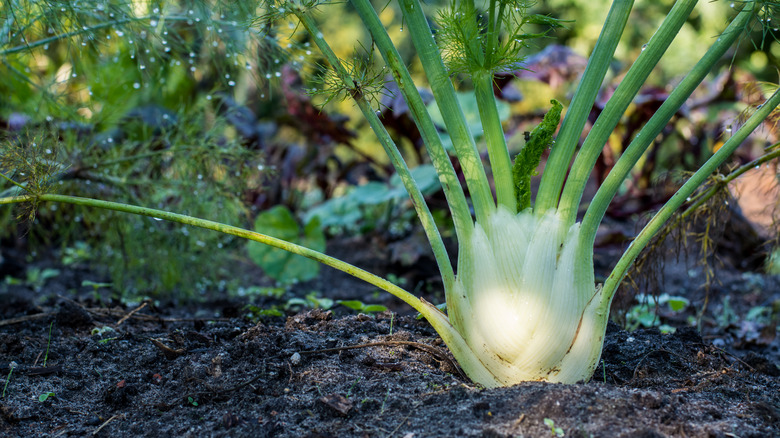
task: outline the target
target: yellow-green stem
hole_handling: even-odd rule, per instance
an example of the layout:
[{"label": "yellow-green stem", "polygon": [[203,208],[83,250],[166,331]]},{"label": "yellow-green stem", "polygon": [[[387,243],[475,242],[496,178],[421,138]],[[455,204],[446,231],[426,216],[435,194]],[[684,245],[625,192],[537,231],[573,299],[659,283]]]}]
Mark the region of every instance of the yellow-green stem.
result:
[{"label": "yellow-green stem", "polygon": [[480,118],[487,147],[496,193],[497,203],[513,213],[517,212],[515,189],[512,171],[512,166],[493,90],[493,75],[491,71],[480,71],[473,74],[473,80]]},{"label": "yellow-green stem", "polygon": [[581,81],[567,110],[556,140],[556,145],[552,150],[544,169],[534,207],[535,213],[540,216],[549,209],[557,208],[562,188],[573,156],[589,114],[603,81],[623,32],[634,2],[633,0],[616,0],[612,4],[597,42],[589,60]]},{"label": "yellow-green stem", "polygon": [[473,222],[470,210],[462,187],[453,167],[449,155],[442,144],[437,128],[432,120],[412,78],[398,52],[370,2],[366,0],[350,0],[371,34],[375,44],[393,75],[396,82],[409,108],[410,113],[418,128],[432,163],[435,167],[444,191],[459,241],[468,241],[473,227]]},{"label": "yellow-green stem", "polygon": [[475,142],[469,130],[449,75],[435,41],[419,0],[398,0],[414,45],[449,133],[452,139],[474,207],[477,222],[486,222],[488,217],[495,209],[495,205],[485,171]]},{"label": "yellow-green stem", "polygon": [[609,137],[638,92],[688,18],[698,0],[677,0],[659,28],[646,45],[618,87],[593,126],[575,159],[563,190],[558,210],[567,224],[574,224],[583,192],[593,168]]},{"label": "yellow-green stem", "polygon": [[603,306],[608,309],[615,292],[630,266],[656,233],[662,228],[669,219],[705,181],[736,149],[780,104],[780,89],[778,89],[739,129],[672,197],[649,222],[637,236],[621,257],[604,285]]},{"label": "yellow-green stem", "polygon": [[450,260],[437,226],[424,198],[398,148],[378,117],[374,109],[370,105],[351,76],[346,70],[339,59],[324,39],[316,24],[307,11],[297,10],[295,14],[311,36],[321,52],[347,88],[382,145],[410,197],[430,244],[442,278],[445,290],[450,290],[454,282],[455,276]]},{"label": "yellow-green stem", "polygon": [[49,194],[25,195],[0,198],[0,205],[30,202],[57,202],[116,211],[155,218],[206,229],[255,241],[299,255],[306,257],[332,267],[369,283],[396,296],[418,311],[422,312],[427,309],[418,298],[394,284],[384,279],[352,265],[314,250],[279,239],[249,230],[212,221],[160,210],[120,203],[66,195]]},{"label": "yellow-green stem", "polygon": [[744,27],[752,17],[752,7],[746,6],[735,18],[691,71],[670,94],[664,102],[626,148],[616,164],[598,190],[587,210],[582,222],[582,228],[583,250],[591,252],[597,229],[610,203],[632,169],[653,141],[668,124],[671,119],[721,58],[740,36]]}]

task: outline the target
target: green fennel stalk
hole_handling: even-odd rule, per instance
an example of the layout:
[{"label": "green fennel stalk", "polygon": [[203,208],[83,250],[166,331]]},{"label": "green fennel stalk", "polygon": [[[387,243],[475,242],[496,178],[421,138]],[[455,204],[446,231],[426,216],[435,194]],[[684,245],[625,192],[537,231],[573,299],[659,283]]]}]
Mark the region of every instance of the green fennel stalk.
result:
[{"label": "green fennel stalk", "polygon": [[616,0],[612,4],[601,32],[559,131],[556,140],[556,147],[551,151],[546,170],[543,174],[535,207],[538,214],[557,207],[561,190],[573,156],[589,114],[599,92],[605,76],[626,24],[634,2],[633,0]]},{"label": "green fennel stalk", "polygon": [[[311,37],[340,82],[337,88],[355,101],[384,148],[410,196],[431,245],[443,279],[448,314],[385,280],[322,253],[251,231],[185,215],[98,200],[45,193],[6,178],[26,194],[0,198],[0,204],[63,202],[155,217],[250,239],[308,257],[360,278],[397,296],[422,314],[440,334],[467,375],[476,382],[489,387],[508,385],[532,379],[570,383],[589,379],[599,361],[611,301],[629,266],[668,219],[780,104],[780,91],[776,91],[692,177],[691,177],[636,237],[602,287],[594,283],[593,246],[596,230],[618,188],[649,145],[755,17],[766,11],[767,1],[745,1],[731,23],[628,146],[591,203],[581,223],[575,222],[584,186],[598,156],[611,133],[695,7],[697,0],[678,0],[618,87],[576,154],[580,137],[634,3],[630,0],[615,0],[557,136],[553,139],[563,109],[557,101],[513,162],[509,154],[493,91],[494,73],[520,67],[526,42],[546,33],[527,33],[526,26],[560,27],[559,20],[528,13],[532,2],[521,0],[488,0],[481,11],[473,0],[453,0],[439,15],[440,24],[435,34],[419,0],[398,0],[403,18],[452,142],[474,210],[472,219],[465,193],[436,128],[403,61],[369,0],[351,0],[409,107],[442,184],[454,222],[458,243],[457,268],[453,269],[435,222],[398,148],[382,124],[359,76],[335,55],[314,19],[320,3],[313,0],[269,1],[269,17],[276,19],[294,16]],[[452,78],[456,73],[467,76],[473,85],[496,194],[492,192],[487,171],[458,102]],[[530,179],[545,149],[552,147],[534,204],[531,200]]]}]

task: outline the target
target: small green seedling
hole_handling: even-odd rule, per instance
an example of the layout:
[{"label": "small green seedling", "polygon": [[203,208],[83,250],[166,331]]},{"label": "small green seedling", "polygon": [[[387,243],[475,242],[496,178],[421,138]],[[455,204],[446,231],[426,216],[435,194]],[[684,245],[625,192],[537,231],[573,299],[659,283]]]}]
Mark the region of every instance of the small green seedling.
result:
[{"label": "small green seedling", "polygon": [[559,427],[555,427],[555,421],[549,418],[544,418],[544,424],[548,426],[549,427],[551,431],[551,435],[555,437],[564,437],[565,433],[563,429]]},{"label": "small green seedling", "polygon": [[777,247],[770,253],[766,260],[766,272],[771,275],[780,275],[780,247]]},{"label": "small green seedling", "polygon": [[38,397],[38,401],[42,403],[46,401],[51,398],[55,398],[56,396],[54,392],[47,392],[40,394]]},{"label": "small green seedling", "polygon": [[2,397],[4,400],[6,393],[14,368],[18,366],[16,362],[14,361],[13,361],[9,363],[9,372],[7,377],[6,380],[2,394]]},{"label": "small green seedling", "polygon": [[284,287],[275,286],[277,287],[271,287],[252,286],[245,288],[238,288],[237,293],[238,296],[265,297],[280,299],[286,293],[287,289]]},{"label": "small green seedling", "polygon": [[47,361],[50,347],[51,343],[51,335],[54,321],[53,320],[50,324],[48,338],[46,352],[44,357],[43,366],[45,369]]},{"label": "small green seedling", "polygon": [[626,315],[626,330],[633,331],[641,327],[645,328],[656,327],[663,333],[673,333],[675,328],[667,324],[659,324],[657,309],[661,306],[666,305],[671,312],[679,312],[683,310],[690,304],[689,300],[683,297],[675,296],[671,296],[668,294],[662,294],[656,297],[652,297],[641,295],[637,295],[638,304],[630,308]]},{"label": "small green seedling", "polygon": [[119,339],[116,337],[110,337],[112,338],[107,338],[99,340],[98,343],[101,344],[106,344],[111,341],[114,340]]},{"label": "small green seedling", "polygon": [[97,335],[102,337],[105,333],[112,332],[116,331],[112,328],[108,326],[105,326],[101,328],[96,327],[91,330],[90,334],[94,336]]},{"label": "small green seedling", "polygon": [[193,397],[189,396],[187,399],[189,404],[190,404],[195,407],[196,407],[199,405],[198,403]]},{"label": "small green seedling", "polygon": [[6,276],[5,283],[9,285],[20,285],[29,287],[33,289],[37,292],[41,291],[49,279],[56,277],[60,274],[60,270],[47,268],[45,269],[37,268],[33,267],[28,269],[26,272],[26,279],[22,280],[11,276]]},{"label": "small green seedling", "polygon": [[100,297],[98,291],[102,288],[108,288],[112,287],[112,283],[99,282],[95,282],[90,280],[85,280],[81,282],[81,286],[86,287],[92,287],[92,296],[96,301],[100,301]]},{"label": "small green seedling", "polygon": [[91,330],[91,336],[98,336],[102,339],[97,340],[99,344],[105,344],[118,338],[116,336],[110,337],[103,337],[110,333],[115,333],[115,331],[112,327],[105,326],[101,328],[96,327]]},{"label": "small green seedling", "polygon": [[329,310],[335,305],[339,304],[364,314],[368,314],[386,311],[386,307],[382,305],[370,304],[366,304],[357,300],[335,301],[329,298],[319,296],[318,292],[312,291],[303,298],[295,297],[289,299],[282,305],[273,305],[268,308],[264,308],[250,304],[243,308],[249,312],[249,316],[253,318],[272,317],[277,317],[284,316],[284,311],[297,311],[309,308],[313,309],[318,308],[324,310]]},{"label": "small green seedling", "polygon": [[726,328],[732,324],[736,324],[740,321],[740,317],[737,314],[730,302],[732,298],[728,295],[723,298],[722,302],[721,311],[717,314],[715,318],[719,328]]},{"label": "small green seedling", "polygon": [[70,266],[81,263],[85,263],[94,258],[93,250],[86,242],[78,241],[73,246],[64,248],[61,260],[65,266]]},{"label": "small green seedling", "polygon": [[353,383],[348,390],[345,398],[348,399],[351,397],[353,389],[354,389],[356,385],[360,382],[361,378],[359,376]]},{"label": "small green seedling", "polygon": [[264,318],[265,317],[280,317],[284,316],[284,311],[277,306],[272,306],[266,309],[259,306],[254,305],[250,304],[245,306],[244,309],[248,312],[247,317],[255,320]]},{"label": "small green seedling", "polygon": [[305,298],[290,298],[285,304],[285,310],[300,308],[319,308],[324,310],[328,310],[334,306],[335,301],[326,297],[320,297],[317,291],[312,291],[305,296]]}]

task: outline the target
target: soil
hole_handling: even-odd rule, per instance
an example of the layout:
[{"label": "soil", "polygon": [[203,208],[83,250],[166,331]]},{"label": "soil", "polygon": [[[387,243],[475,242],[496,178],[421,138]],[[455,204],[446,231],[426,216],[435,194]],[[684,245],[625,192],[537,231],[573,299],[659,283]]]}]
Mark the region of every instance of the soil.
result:
[{"label": "soil", "polygon": [[[152,303],[128,306],[100,298],[81,285],[82,278],[95,279],[92,270],[65,267],[43,287],[3,284],[0,288],[0,371],[4,387],[0,407],[0,436],[99,436],[406,437],[641,437],[780,437],[780,348],[775,321],[762,325],[746,316],[752,307],[780,301],[780,277],[723,268],[719,273],[721,281],[711,289],[699,332],[684,321],[702,307],[701,279],[695,268],[679,266],[670,270],[664,286],[678,293],[687,291],[692,305],[681,314],[669,315],[666,321],[679,328],[671,335],[652,328],[628,332],[610,323],[599,368],[590,382],[567,385],[531,382],[500,389],[482,389],[465,378],[431,326],[389,297],[390,310],[372,316],[352,313],[345,308],[317,309],[254,321],[244,316],[249,298],[214,299],[183,305]],[[332,271],[324,271],[319,279],[295,289],[299,295],[314,288],[326,296],[378,302],[372,288]],[[355,241],[331,244],[328,253],[349,254],[358,265],[377,268],[383,260],[376,255],[354,253]],[[53,257],[20,268],[55,266]],[[728,310],[734,318],[721,319]],[[611,257],[608,251],[596,260]]]}]

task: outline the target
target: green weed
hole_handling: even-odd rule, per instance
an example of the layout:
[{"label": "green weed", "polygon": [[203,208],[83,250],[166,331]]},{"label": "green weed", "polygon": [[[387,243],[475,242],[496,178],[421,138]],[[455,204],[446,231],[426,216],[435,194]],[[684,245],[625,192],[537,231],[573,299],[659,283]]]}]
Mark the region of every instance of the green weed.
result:
[{"label": "green weed", "polygon": [[47,392],[40,394],[38,397],[38,401],[41,403],[45,402],[48,400],[56,397],[56,394],[53,392]]},{"label": "green weed", "polygon": [[550,428],[551,435],[555,437],[564,437],[565,435],[565,431],[560,427],[556,427],[555,424],[554,420],[553,420],[549,418],[544,418],[543,423]]}]

